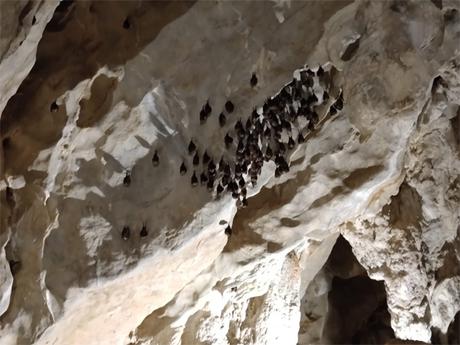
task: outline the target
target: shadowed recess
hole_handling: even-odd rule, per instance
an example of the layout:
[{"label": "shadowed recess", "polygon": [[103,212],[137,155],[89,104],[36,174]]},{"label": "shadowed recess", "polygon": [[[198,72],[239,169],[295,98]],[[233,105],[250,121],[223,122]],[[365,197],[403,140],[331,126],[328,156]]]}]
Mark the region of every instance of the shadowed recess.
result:
[{"label": "shadowed recess", "polygon": [[341,58],[343,61],[349,61],[354,56],[357,51],[359,47],[359,39],[356,40],[348,45],[346,49],[342,55]]},{"label": "shadowed recess", "polygon": [[384,166],[378,165],[379,166],[374,166],[363,168],[358,169],[352,172],[348,177],[343,180],[345,186],[351,189],[357,189],[365,183],[370,181],[373,177],[384,169]]},{"label": "shadowed recess", "polygon": [[420,229],[420,224],[423,220],[422,203],[422,199],[415,189],[408,185],[407,183],[403,182],[400,186],[399,193],[391,198],[391,202],[383,208],[382,213],[389,216],[389,220],[391,225],[398,228],[403,229],[410,227],[415,227],[416,229]]},{"label": "shadowed recess", "polygon": [[114,78],[110,78],[102,74],[101,73],[94,81],[91,87],[91,95],[89,99],[83,99],[79,102],[81,107],[79,117],[77,124],[80,127],[90,127],[100,120],[109,110],[113,99],[113,92],[117,84],[117,80]]},{"label": "shadowed recess", "polygon": [[324,330],[329,342],[333,344],[382,344],[394,338],[394,334],[390,324],[390,315],[387,309],[386,296],[384,283],[370,279],[363,268],[356,259],[347,241],[340,235],[333,249],[325,266],[327,272],[332,276],[332,286],[328,295],[329,309]]}]

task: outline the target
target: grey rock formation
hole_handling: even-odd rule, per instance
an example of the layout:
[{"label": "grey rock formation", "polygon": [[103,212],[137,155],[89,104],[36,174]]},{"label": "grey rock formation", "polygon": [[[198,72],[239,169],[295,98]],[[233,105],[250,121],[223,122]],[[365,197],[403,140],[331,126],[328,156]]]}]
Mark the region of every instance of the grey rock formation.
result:
[{"label": "grey rock formation", "polygon": [[[0,43],[0,179],[0,344],[299,344],[433,342],[460,343],[460,13],[459,1],[278,1],[119,2],[93,1],[1,2]],[[318,107],[319,123],[305,134],[305,141],[288,152],[289,172],[275,178],[275,162],[265,162],[255,187],[247,181],[247,208],[239,208],[230,192],[218,197],[204,186],[191,187],[190,180],[194,167],[187,148],[192,138],[201,156],[206,151],[217,164],[223,154],[230,161],[223,139],[229,130],[236,139],[235,122],[246,119],[301,72],[305,65],[325,68],[328,77],[315,80],[313,90],[329,89],[332,99]],[[222,129],[217,118],[230,98],[235,107]],[[332,116],[328,108],[342,89],[344,109]],[[205,122],[200,124],[200,110],[208,100],[213,110]],[[184,177],[178,171],[182,161],[188,166]],[[253,73],[257,74],[257,86],[249,83]],[[151,164],[156,151],[160,160]]]}]

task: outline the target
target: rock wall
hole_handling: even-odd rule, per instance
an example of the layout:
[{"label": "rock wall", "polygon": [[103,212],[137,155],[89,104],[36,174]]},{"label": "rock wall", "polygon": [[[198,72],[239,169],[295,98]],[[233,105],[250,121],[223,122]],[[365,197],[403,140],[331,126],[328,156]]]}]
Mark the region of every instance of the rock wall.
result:
[{"label": "rock wall", "polygon": [[[0,58],[1,161],[0,344],[225,344],[394,343],[401,340],[443,343],[459,343],[460,277],[460,2],[442,1],[178,2],[1,2]],[[201,153],[205,150],[217,161],[225,151],[224,136],[240,118],[244,123],[254,110],[280,91],[305,65],[330,71],[331,97],[343,90],[344,109],[334,116],[326,111],[304,141],[288,152],[289,171],[276,178],[274,162],[265,163],[256,186],[248,187],[248,207],[240,208],[228,192],[219,197],[200,186],[190,186],[191,169],[182,177],[178,168],[183,161],[192,166],[186,147],[192,139]],[[222,129],[217,118],[229,98],[235,106]],[[205,123],[200,122],[200,109],[208,100],[213,110]],[[257,85],[250,86],[251,74],[257,75]],[[160,157],[158,166],[151,161],[156,151]],[[130,227],[130,238],[125,240],[124,226]],[[125,187],[126,171],[130,171],[130,185]],[[148,235],[139,235],[145,225]]]}]

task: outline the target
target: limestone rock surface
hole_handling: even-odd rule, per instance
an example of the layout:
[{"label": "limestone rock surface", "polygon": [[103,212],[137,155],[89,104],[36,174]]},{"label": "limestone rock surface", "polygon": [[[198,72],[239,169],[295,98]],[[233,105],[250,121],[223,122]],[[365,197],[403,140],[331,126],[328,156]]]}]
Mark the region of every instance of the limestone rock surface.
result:
[{"label": "limestone rock surface", "polygon": [[[417,1],[170,1],[49,1],[0,2],[0,191],[0,344],[233,344],[460,343],[460,2],[455,0]],[[218,197],[201,186],[191,187],[193,165],[187,147],[192,139],[201,155],[205,151],[217,162],[226,151],[223,138],[240,118],[244,121],[269,98],[275,95],[307,66],[327,69],[332,98],[343,92],[344,109],[332,117],[326,108],[314,130],[288,153],[289,172],[275,178],[275,163],[265,162],[256,186],[248,187],[248,206],[242,209],[228,193]],[[229,98],[235,106],[222,129],[217,119]],[[205,123],[200,123],[200,110],[208,100],[213,111]],[[181,177],[179,165],[185,161],[188,172]],[[257,85],[250,86],[251,74],[257,75]],[[159,166],[151,159],[157,152]],[[139,234],[144,225],[148,234]],[[129,239],[123,228],[129,226]],[[231,236],[224,232],[231,225]]]}]

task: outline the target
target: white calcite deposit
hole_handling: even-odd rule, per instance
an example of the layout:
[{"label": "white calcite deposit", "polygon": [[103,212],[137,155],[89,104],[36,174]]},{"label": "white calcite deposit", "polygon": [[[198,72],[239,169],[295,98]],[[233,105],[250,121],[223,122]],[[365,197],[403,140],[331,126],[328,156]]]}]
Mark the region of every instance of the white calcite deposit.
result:
[{"label": "white calcite deposit", "polygon": [[[459,325],[460,281],[460,1],[286,1],[108,2],[104,1],[50,2],[0,2],[0,134],[2,138],[0,168],[0,345],[155,344],[325,344],[341,342],[372,342],[361,334],[373,333],[372,343],[394,343],[401,340],[449,343],[460,342],[460,335],[451,330]],[[191,139],[217,162],[226,151],[223,137],[240,118],[244,121],[270,97],[275,96],[305,65],[330,71],[331,99],[343,89],[344,107],[336,116],[327,115],[332,99],[320,111],[320,122],[301,144],[288,152],[289,172],[275,178],[275,163],[266,162],[256,187],[248,187],[248,208],[238,208],[230,192],[217,197],[202,186],[190,186],[193,167],[187,149]],[[369,328],[362,315],[375,315],[382,309],[389,316],[387,333]],[[229,98],[235,106],[224,128],[219,127],[218,116]],[[199,112],[208,99],[213,111],[205,124],[200,124]],[[348,255],[340,254],[337,238],[349,244]],[[123,241],[121,233],[124,226],[130,226],[130,237]],[[317,78],[313,87],[318,93],[326,85]],[[184,160],[189,168],[185,177],[178,170]],[[152,155],[158,151],[159,166],[152,166]],[[251,74],[257,74],[258,85],[250,87]],[[123,185],[127,170],[131,172],[131,184]],[[139,233],[144,224],[149,234],[143,238]],[[339,297],[341,285],[349,297]],[[233,231],[229,237],[224,231],[229,224]],[[343,308],[351,313],[338,317]]]}]

